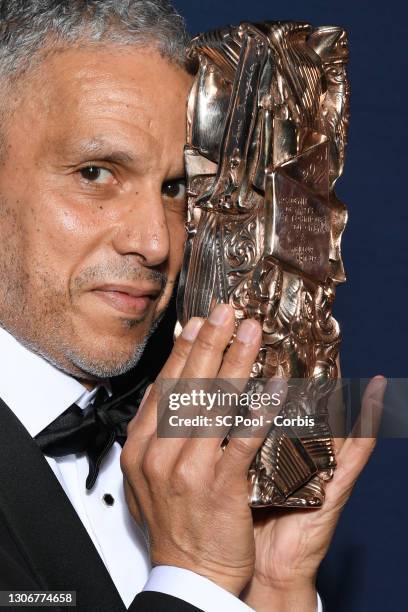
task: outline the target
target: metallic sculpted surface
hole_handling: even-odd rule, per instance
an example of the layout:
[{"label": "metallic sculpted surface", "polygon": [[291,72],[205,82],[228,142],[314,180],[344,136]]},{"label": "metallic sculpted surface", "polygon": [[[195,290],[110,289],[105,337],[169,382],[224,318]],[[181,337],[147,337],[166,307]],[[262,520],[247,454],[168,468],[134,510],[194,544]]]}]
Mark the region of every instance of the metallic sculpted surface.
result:
[{"label": "metallic sculpted surface", "polygon": [[324,481],[332,477],[335,466],[334,446],[328,419],[327,398],[337,376],[336,360],[340,341],[340,329],[332,314],[336,285],[345,280],[340,244],[347,217],[346,209],[333,192],[334,186],[343,169],[348,121],[348,86],[345,70],[348,54],[346,33],[338,27],[313,28],[310,24],[289,22],[267,22],[259,24],[243,23],[238,27],[205,34],[193,39],[189,50],[190,58],[198,60],[198,73],[189,99],[187,156],[188,198],[187,242],[178,298],[179,325],[184,326],[191,316],[207,316],[216,302],[233,304],[237,321],[247,317],[257,318],[263,326],[263,345],[252,373],[254,378],[278,376],[298,383],[290,383],[282,414],[290,416],[315,416],[316,426],[307,436],[294,430],[271,431],[249,472],[251,506],[318,507],[324,501]]}]

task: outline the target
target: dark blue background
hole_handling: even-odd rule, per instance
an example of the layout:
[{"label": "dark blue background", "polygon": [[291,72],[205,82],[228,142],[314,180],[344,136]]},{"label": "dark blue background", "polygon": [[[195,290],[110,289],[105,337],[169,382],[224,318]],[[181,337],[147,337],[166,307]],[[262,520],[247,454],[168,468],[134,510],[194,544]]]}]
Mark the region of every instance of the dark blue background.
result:
[{"label": "dark blue background", "polygon": [[[290,0],[286,2],[271,2],[267,0],[175,0],[175,5],[186,18],[191,34],[244,20],[285,19],[308,21],[316,25],[336,24],[344,26],[349,33],[351,54],[349,72],[352,89],[351,124],[347,161],[344,176],[338,183],[337,193],[349,207],[350,221],[342,244],[349,282],[338,290],[335,313],[343,328],[342,367],[344,377],[370,376],[381,373],[389,377],[406,377],[408,373],[406,358],[407,341],[408,262],[407,141],[406,121],[408,57],[407,5],[393,1],[341,0],[336,2]],[[329,612],[402,612],[408,610],[406,591],[408,562],[407,490],[408,440],[382,440],[344,513],[328,556],[322,567],[319,587],[326,599]]]}]

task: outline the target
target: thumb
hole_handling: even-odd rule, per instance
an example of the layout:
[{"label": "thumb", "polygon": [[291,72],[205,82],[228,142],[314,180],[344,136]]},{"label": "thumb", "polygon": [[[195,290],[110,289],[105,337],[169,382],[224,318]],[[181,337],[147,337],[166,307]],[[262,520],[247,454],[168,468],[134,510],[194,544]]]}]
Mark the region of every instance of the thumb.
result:
[{"label": "thumb", "polygon": [[376,438],[381,420],[384,396],[388,381],[382,376],[377,376],[370,381],[365,391],[362,401],[362,406],[359,418],[337,456],[337,466],[332,483],[328,483],[326,502],[332,501],[345,495],[349,495],[356,481],[369,459],[376,445]]}]

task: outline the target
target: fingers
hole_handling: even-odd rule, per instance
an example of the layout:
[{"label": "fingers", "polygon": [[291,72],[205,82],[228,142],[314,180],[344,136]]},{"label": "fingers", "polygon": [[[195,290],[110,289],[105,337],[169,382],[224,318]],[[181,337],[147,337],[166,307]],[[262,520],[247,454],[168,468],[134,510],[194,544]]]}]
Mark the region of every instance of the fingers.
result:
[{"label": "fingers", "polygon": [[[188,381],[192,381],[192,386],[196,386],[194,381],[198,379],[204,379],[199,388],[209,390],[213,379],[217,377],[224,357],[224,353],[233,333],[235,325],[234,309],[226,304],[218,304],[211,313],[209,317],[199,329],[180,375],[180,382],[173,388],[171,392],[189,392],[190,388]],[[170,453],[174,459],[180,449],[191,435],[193,430],[193,426],[185,426],[180,432],[183,437],[173,438]],[[164,431],[167,431],[168,410],[164,409],[163,417]],[[195,408],[195,414],[191,412],[194,408],[188,407],[189,416],[195,416],[200,413],[200,408]]]},{"label": "fingers", "polygon": [[[211,385],[211,380],[217,377],[224,353],[233,333],[235,325],[234,311],[228,304],[219,304],[214,309],[207,320],[202,320],[202,324],[194,329],[194,338],[189,334],[189,340],[192,344],[187,358],[181,372],[177,373],[180,380],[172,389],[172,393],[188,393],[191,389],[187,381],[191,380],[194,388],[196,379],[207,379],[199,386],[205,389],[207,384]],[[175,462],[181,450],[186,444],[192,433],[192,426],[185,425],[176,432],[180,435],[171,438],[170,443],[165,433],[156,443],[157,447],[166,448],[168,462]],[[161,418],[162,432],[168,432],[169,438],[171,430],[168,426],[169,410],[165,405]],[[200,412],[199,408],[187,407],[188,416],[193,417]],[[162,373],[163,381],[167,376],[168,370]]]},{"label": "fingers", "polygon": [[383,409],[383,404],[384,396],[387,385],[387,380],[382,376],[376,376],[368,384],[363,396],[362,403],[362,408],[357,422],[353,428],[352,434],[354,438],[376,438],[380,427]]},{"label": "fingers", "polygon": [[243,321],[238,328],[235,340],[226,353],[218,376],[222,379],[242,379],[246,380],[249,376],[254,362],[258,354],[260,348],[262,336],[262,332],[260,324],[251,318]]},{"label": "fingers", "polygon": [[[330,394],[327,407],[330,418],[330,424],[331,430],[337,433],[343,431],[344,415],[344,405],[343,390],[341,382],[341,374],[340,355],[338,355],[336,360],[337,374],[337,382],[336,387]],[[345,441],[345,434],[341,437],[341,432],[337,435],[340,436],[333,439],[335,452],[337,456]]]},{"label": "fingers", "polygon": [[[245,321],[239,328],[236,340],[231,348],[227,353],[223,367],[220,372],[220,367],[223,362],[224,353],[234,331],[234,311],[229,305],[219,304],[215,308],[207,321],[199,318],[194,318],[190,320],[177,340],[170,356],[162,370],[156,382],[160,385],[162,381],[182,379],[212,379],[218,376],[226,377],[247,378],[260,346],[261,332],[259,324],[254,321]],[[156,383],[150,391],[146,400],[138,411],[138,415],[129,428],[132,432],[136,426],[144,437],[148,431],[152,434],[157,426],[157,416],[156,412],[157,396],[160,388]]]},{"label": "fingers", "polygon": [[[223,361],[217,377],[220,384],[226,391],[230,390],[233,394],[240,394],[245,388],[255,360],[257,357],[261,345],[262,331],[260,324],[254,320],[249,319],[244,321],[239,325],[235,339],[224,355]],[[213,419],[217,416],[235,415],[237,407],[232,404],[230,406],[226,405],[215,406],[212,411]],[[215,445],[217,445],[217,437],[223,439],[228,432],[230,427],[227,425],[217,431]]]},{"label": "fingers", "polygon": [[383,399],[387,384],[387,380],[380,375],[371,380],[364,394],[360,416],[352,432],[343,445],[337,457],[337,468],[332,482],[327,490],[327,498],[329,502],[340,495],[349,494],[357,479],[367,462],[375,447],[377,434],[380,423],[383,406]]},{"label": "fingers", "polygon": [[199,331],[181,375],[183,379],[209,378],[215,378],[218,374],[223,358],[224,353],[234,331],[234,312],[232,307],[226,304],[219,304],[214,309]]},{"label": "fingers", "polygon": [[149,386],[146,391],[136,415],[128,425],[128,436],[137,437],[137,441],[134,441],[139,453],[143,451],[151,437],[154,435],[157,429],[157,397],[158,391],[157,386],[161,379],[178,379],[184,367],[192,348],[194,342],[205,320],[198,318],[192,318],[185,327],[182,333],[176,341],[172,353],[161,371],[155,384]]},{"label": "fingers", "polygon": [[174,345],[172,352],[161,371],[158,378],[161,379],[178,379],[181,375],[187,360],[192,350],[195,341],[205,321],[202,318],[194,317],[188,321],[181,334],[177,339]]},{"label": "fingers", "polygon": [[331,390],[328,398],[327,409],[329,417],[329,423],[331,431],[335,433],[334,442],[334,446],[336,455],[339,453],[345,441],[346,434],[345,429],[346,421],[343,382],[338,378],[335,388]]},{"label": "fingers", "polygon": [[[132,448],[143,461],[143,455],[152,451],[166,457],[166,463],[170,466],[176,462],[180,454],[192,455],[200,455],[203,465],[214,460],[214,452],[219,452],[221,441],[220,437],[195,440],[189,445],[192,427],[187,427],[181,437],[157,438],[157,407],[161,386],[166,381],[178,381],[174,389],[183,388],[183,381],[202,379],[212,380],[218,377],[240,379],[246,382],[259,350],[261,341],[261,327],[256,321],[250,320],[245,321],[240,325],[236,337],[229,350],[225,352],[235,329],[234,309],[225,303],[216,306],[207,321],[197,318],[190,320],[178,339],[172,352],[157,380],[146,395],[138,414],[129,427],[129,432],[132,437]],[[161,422],[165,425],[169,410],[165,410]],[[256,449],[262,441],[262,437],[256,445]],[[125,451],[129,452],[129,441]]]},{"label": "fingers", "polygon": [[[254,362],[258,354],[261,343],[262,332],[260,324],[254,320],[244,320],[239,326],[235,339],[225,354],[217,377],[220,387],[228,393],[239,394],[244,390]],[[204,446],[209,452],[206,456],[211,457],[210,451],[219,451],[221,442],[227,434],[231,426],[227,420],[225,426],[219,427],[209,426],[208,435],[202,436],[203,428],[193,428],[191,436],[192,438],[188,452],[195,451],[201,446],[204,453]],[[237,409],[233,404],[215,405],[211,411],[213,424],[218,416],[224,418],[228,416],[234,417]],[[204,409],[201,414],[206,414]]]},{"label": "fingers", "polygon": [[[140,421],[136,421],[136,427],[141,426],[141,432],[150,431],[153,437],[157,427],[157,394],[163,395],[165,380],[169,381],[172,393],[180,390],[187,391],[182,382],[191,379],[213,379],[217,377],[224,354],[226,348],[231,339],[235,325],[234,310],[226,304],[220,304],[215,307],[207,321],[197,318],[189,321],[177,341],[170,357],[160,374],[150,395],[151,401],[147,402],[143,408]],[[192,428],[188,426],[184,427],[180,436],[171,436],[170,431],[167,426],[169,417],[168,406],[164,405],[160,408],[160,415],[161,431],[168,432],[168,437],[162,435],[154,441],[154,453],[161,452],[169,466],[177,461],[178,456],[190,437]],[[178,379],[181,381],[173,385]]]},{"label": "fingers", "polygon": [[381,420],[383,405],[383,400],[387,384],[387,380],[381,376],[377,376],[370,381],[364,393],[362,401],[362,405],[359,417],[356,422],[351,433],[342,447],[338,455],[338,459],[341,460],[343,454],[348,454],[352,447],[360,446],[360,441],[364,447],[369,445],[374,446]]}]

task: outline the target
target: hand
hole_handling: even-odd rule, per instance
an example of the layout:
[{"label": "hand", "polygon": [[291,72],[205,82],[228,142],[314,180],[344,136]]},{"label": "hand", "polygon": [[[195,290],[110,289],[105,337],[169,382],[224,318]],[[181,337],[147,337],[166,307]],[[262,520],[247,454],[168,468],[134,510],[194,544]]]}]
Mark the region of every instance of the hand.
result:
[{"label": "hand", "polygon": [[[318,568],[327,551],[342,510],[349,498],[357,479],[367,462],[375,446],[376,438],[359,437],[355,432],[345,441],[335,439],[337,450],[337,466],[333,479],[326,485],[326,497],[323,507],[317,510],[275,510],[255,511],[255,544],[256,558],[254,575],[244,594],[244,600],[258,611],[278,609],[282,612],[316,612],[316,598],[315,581]],[[363,397],[360,421],[364,422],[365,416],[374,416],[379,424],[386,381],[383,377],[376,377],[370,382]]]},{"label": "hand", "polygon": [[[151,560],[154,565],[172,565],[191,570],[207,578],[236,595],[240,593],[254,572],[255,547],[252,515],[248,503],[247,471],[267,432],[261,432],[258,438],[233,438],[223,452],[220,438],[195,438],[191,437],[166,439],[157,437],[157,384],[150,390],[135,418],[128,427],[128,438],[121,455],[121,463],[125,478],[125,488],[128,505],[135,519],[143,524],[149,540]],[[247,379],[261,344],[261,327],[256,321],[247,320],[240,325],[236,338],[225,353],[234,331],[234,310],[226,305],[218,305],[207,320],[191,319],[178,340],[160,375],[161,379],[195,379],[200,378]]]}]

